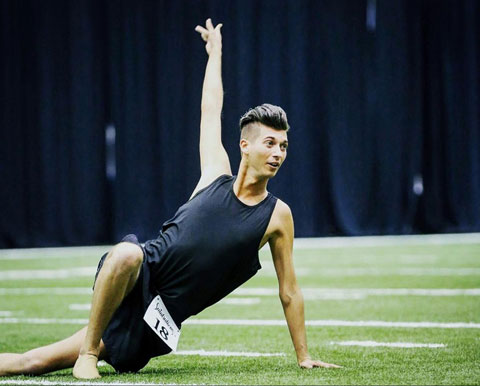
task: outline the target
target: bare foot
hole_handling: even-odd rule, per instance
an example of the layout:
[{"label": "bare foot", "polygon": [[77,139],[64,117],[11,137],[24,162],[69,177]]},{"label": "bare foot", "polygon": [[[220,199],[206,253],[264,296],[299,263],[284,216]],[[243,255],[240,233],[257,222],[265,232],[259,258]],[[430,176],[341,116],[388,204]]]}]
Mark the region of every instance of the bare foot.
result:
[{"label": "bare foot", "polygon": [[78,379],[92,379],[101,378],[97,368],[98,357],[92,354],[81,354],[78,358],[74,366],[73,371],[73,376]]}]

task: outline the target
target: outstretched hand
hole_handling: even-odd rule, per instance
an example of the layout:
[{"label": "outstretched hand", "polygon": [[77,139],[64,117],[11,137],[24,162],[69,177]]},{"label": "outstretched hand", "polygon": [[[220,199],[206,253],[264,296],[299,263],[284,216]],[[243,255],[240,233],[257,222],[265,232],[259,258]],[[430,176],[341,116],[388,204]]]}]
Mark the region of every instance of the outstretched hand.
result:
[{"label": "outstretched hand", "polygon": [[306,359],[299,362],[299,366],[302,368],[307,369],[311,369],[315,367],[330,368],[342,368],[342,366],[340,366],[316,360],[308,359]]},{"label": "outstretched hand", "polygon": [[213,50],[221,50],[222,46],[222,42],[221,29],[223,25],[221,23],[214,27],[210,18],[206,20],[205,28],[199,25],[195,26],[195,31],[199,32],[202,38],[206,43],[206,50],[209,56]]}]

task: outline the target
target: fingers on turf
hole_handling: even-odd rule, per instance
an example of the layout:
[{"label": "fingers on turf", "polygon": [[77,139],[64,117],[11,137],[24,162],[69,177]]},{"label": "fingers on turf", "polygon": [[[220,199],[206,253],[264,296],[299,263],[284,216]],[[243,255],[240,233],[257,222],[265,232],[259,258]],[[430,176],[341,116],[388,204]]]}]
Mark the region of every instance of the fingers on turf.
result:
[{"label": "fingers on turf", "polygon": [[322,361],[322,367],[329,368],[341,368],[341,366],[333,364],[327,363],[323,363]]},{"label": "fingers on turf", "polygon": [[332,364],[320,361],[316,361],[314,362],[313,363],[313,367],[331,368],[341,368],[343,367],[335,364]]}]

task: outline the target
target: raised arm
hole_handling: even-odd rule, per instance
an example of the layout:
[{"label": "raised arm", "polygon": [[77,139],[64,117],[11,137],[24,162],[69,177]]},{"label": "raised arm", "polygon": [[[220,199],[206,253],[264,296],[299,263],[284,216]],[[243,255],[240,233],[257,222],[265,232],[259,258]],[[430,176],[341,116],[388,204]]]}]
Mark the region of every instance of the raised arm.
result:
[{"label": "raised arm", "polygon": [[206,43],[206,50],[209,57],[208,58],[203,85],[201,107],[200,138],[199,148],[200,152],[201,174],[200,180],[192,195],[193,196],[196,192],[209,184],[220,175],[225,174],[231,175],[231,171],[229,159],[221,140],[221,113],[223,105],[223,91],[221,71],[222,49],[222,41],[221,30],[222,24],[218,24],[214,29],[211,19],[207,19],[205,27],[197,26],[195,29]]},{"label": "raised arm", "polygon": [[297,282],[292,259],[294,232],[293,218],[290,209],[286,204],[279,200],[272,217],[276,231],[269,240],[269,243],[279,284],[279,293],[285,316],[293,344],[296,351],[297,361],[300,367],[304,368],[323,367],[341,367],[336,365],[327,363],[317,360],[312,360],[308,352],[305,325],[303,296]]}]

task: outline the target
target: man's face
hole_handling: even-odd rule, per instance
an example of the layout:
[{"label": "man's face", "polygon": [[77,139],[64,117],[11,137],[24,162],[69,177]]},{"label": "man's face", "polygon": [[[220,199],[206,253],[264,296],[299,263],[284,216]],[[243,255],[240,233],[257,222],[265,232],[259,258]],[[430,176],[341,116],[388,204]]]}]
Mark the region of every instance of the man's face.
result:
[{"label": "man's face", "polygon": [[258,135],[249,141],[247,146],[248,154],[248,166],[254,169],[258,176],[264,176],[270,178],[276,175],[277,172],[283,163],[287,155],[288,140],[286,131],[282,130],[277,130],[261,124],[258,124]]}]

